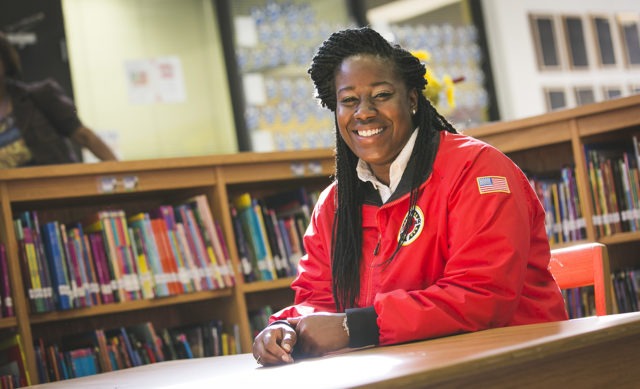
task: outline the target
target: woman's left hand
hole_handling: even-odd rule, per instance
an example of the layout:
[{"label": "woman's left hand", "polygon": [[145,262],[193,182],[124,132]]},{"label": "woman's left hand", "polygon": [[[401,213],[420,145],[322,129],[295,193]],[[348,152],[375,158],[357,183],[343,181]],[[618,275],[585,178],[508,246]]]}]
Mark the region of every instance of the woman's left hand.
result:
[{"label": "woman's left hand", "polygon": [[343,322],[345,317],[345,313],[330,313],[320,312],[298,317],[287,319],[289,323],[296,328],[297,338],[296,349],[304,355],[309,357],[320,356],[327,353],[342,349],[347,347],[349,343],[349,337],[343,326]]}]

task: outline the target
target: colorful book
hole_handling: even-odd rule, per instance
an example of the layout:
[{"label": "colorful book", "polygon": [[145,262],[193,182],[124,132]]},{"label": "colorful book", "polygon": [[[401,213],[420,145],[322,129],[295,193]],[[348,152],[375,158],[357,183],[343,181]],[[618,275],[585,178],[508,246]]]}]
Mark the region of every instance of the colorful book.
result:
[{"label": "colorful book", "polygon": [[116,248],[116,254],[121,268],[123,272],[122,277],[123,286],[124,290],[127,295],[128,300],[137,300],[141,298],[141,289],[139,281],[136,260],[133,255],[131,242],[129,238],[127,221],[123,210],[114,210],[110,212],[109,222],[113,231],[114,241]]},{"label": "colorful book", "polygon": [[214,248],[214,244],[211,236],[206,226],[202,213],[194,202],[188,205],[186,215],[190,233],[194,235],[195,242],[199,247],[199,252],[203,254],[204,260],[211,272],[216,288],[222,288],[226,286],[226,282],[232,282],[224,275],[227,273],[226,268],[223,264],[222,254],[219,255]]},{"label": "colorful book", "polygon": [[171,279],[170,273],[167,273],[162,263],[157,242],[155,238],[148,213],[141,212],[129,217],[128,221],[134,232],[136,239],[140,241],[139,247],[143,249],[150,268],[153,275],[154,285],[154,294],[159,297],[170,295],[169,283]]},{"label": "colorful book", "polygon": [[195,291],[199,291],[211,289],[211,287],[207,285],[207,278],[204,270],[199,267],[194,257],[194,253],[187,237],[183,223],[176,223],[175,232],[178,249],[180,250],[181,254],[184,259],[185,265],[189,273],[189,278],[192,280]]},{"label": "colorful book", "polygon": [[185,257],[185,252],[184,248],[180,247],[180,243],[178,240],[176,228],[176,220],[173,207],[166,205],[162,205],[154,210],[151,215],[152,218],[159,218],[164,220],[166,228],[166,233],[163,228],[163,240],[167,241],[177,270],[177,276],[178,280],[182,285],[184,292],[188,293],[196,290],[189,266]]},{"label": "colorful book", "polygon": [[0,341],[0,372],[2,375],[9,373],[17,377],[17,381],[20,387],[31,385],[30,375],[27,369],[26,359],[20,334],[14,334]]},{"label": "colorful book", "polygon": [[221,287],[220,283],[221,281],[220,273],[215,270],[212,264],[201,234],[191,208],[185,204],[181,204],[176,207],[176,218],[184,227],[185,235],[196,265],[201,269],[202,275],[208,289],[216,289]]},{"label": "colorful book", "polygon": [[60,236],[60,230],[58,222],[48,222],[42,225],[41,235],[43,239],[47,262],[52,279],[55,292],[57,309],[62,310],[70,309],[74,306],[73,293],[71,286],[67,264]]},{"label": "colorful book", "polygon": [[231,205],[230,209],[236,244],[239,259],[243,276],[245,282],[252,282],[260,279],[257,262],[250,248],[244,232],[244,228],[242,226],[242,222],[235,207]]},{"label": "colorful book", "polygon": [[113,289],[116,281],[112,280],[108,262],[105,251],[106,250],[102,233],[90,233],[86,235],[91,254],[96,272],[96,276],[100,287],[100,293],[102,302],[106,304],[115,302],[115,297],[113,293]]},{"label": "colorful book", "polygon": [[216,222],[213,217],[206,195],[198,195],[191,200],[197,220],[201,220],[201,227],[203,235],[205,235],[211,243],[225,286],[229,287],[233,286],[235,282],[233,269],[231,259],[225,247],[226,245],[223,238],[218,233],[216,229]]},{"label": "colorful book", "polygon": [[14,317],[12,291],[10,286],[8,266],[7,260],[6,251],[4,244],[0,243],[0,294],[2,310],[2,317]]},{"label": "colorful book", "polygon": [[44,300],[44,295],[40,276],[39,265],[37,260],[35,248],[31,233],[30,227],[24,227],[20,219],[15,219],[14,225],[20,250],[21,266],[27,289],[30,304],[34,312],[46,312],[46,306]]},{"label": "colorful book", "polygon": [[145,347],[146,352],[151,351],[152,354],[150,359],[157,361],[165,361],[165,356],[162,347],[162,339],[158,336],[152,322],[145,322],[143,323],[127,327],[127,331],[130,333],[135,334],[136,338],[149,348]]},{"label": "colorful book", "polygon": [[144,243],[139,230],[129,227],[128,231],[134,258],[135,258],[137,266],[137,273],[141,290],[142,299],[151,299],[155,297],[154,288],[154,283],[153,274],[148,261],[145,248]]},{"label": "colorful book", "polygon": [[118,302],[128,301],[129,297],[125,289],[124,275],[126,274],[123,263],[119,260],[120,256],[118,252],[111,222],[111,216],[110,211],[100,211],[90,216],[91,217],[83,223],[88,233],[101,233],[104,246],[104,253],[109,272],[114,300]]},{"label": "colorful book", "polygon": [[84,289],[87,284],[87,279],[86,275],[83,271],[84,267],[80,265],[80,261],[76,252],[76,249],[72,242],[69,241],[66,227],[63,223],[59,225],[62,245],[64,252],[64,256],[67,260],[67,266],[69,273],[69,278],[75,307],[86,307],[90,298],[88,294],[88,289]]},{"label": "colorful book", "polygon": [[253,206],[253,200],[248,192],[234,198],[234,203],[237,213],[244,235],[249,247],[255,258],[255,265],[258,267],[259,280],[273,280],[274,278],[268,264],[267,251],[267,247],[261,231],[260,222]]},{"label": "colorful book", "polygon": [[167,285],[169,290],[172,295],[175,295],[184,293],[184,288],[180,281],[178,276],[179,272],[177,265],[169,239],[167,227],[164,219],[158,218],[151,218],[150,223],[153,233],[153,237],[157,245],[160,261],[165,274],[169,274],[169,279]]}]

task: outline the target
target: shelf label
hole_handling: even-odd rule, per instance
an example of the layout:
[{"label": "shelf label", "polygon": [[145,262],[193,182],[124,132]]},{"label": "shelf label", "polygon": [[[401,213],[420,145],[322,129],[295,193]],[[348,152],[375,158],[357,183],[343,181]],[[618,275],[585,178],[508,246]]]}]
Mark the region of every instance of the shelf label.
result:
[{"label": "shelf label", "polygon": [[116,192],[119,190],[128,192],[136,190],[138,186],[139,181],[137,176],[125,176],[118,180],[118,178],[111,176],[105,177],[98,177],[98,193],[111,193]]},{"label": "shelf label", "polygon": [[304,176],[305,172],[305,168],[304,164],[300,163],[292,163],[290,168],[294,176]]},{"label": "shelf label", "polygon": [[303,163],[292,163],[290,167],[291,171],[292,171],[293,175],[298,177],[308,175],[306,174],[313,175],[317,175],[322,174],[322,164],[318,161],[311,161],[305,164]]},{"label": "shelf label", "polygon": [[114,192],[117,186],[117,179],[114,177],[99,177],[98,180],[98,192],[101,193],[109,193]]},{"label": "shelf label", "polygon": [[126,176],[122,178],[122,186],[125,191],[133,191],[137,188],[138,184],[138,177],[136,176]]},{"label": "shelf label", "polygon": [[318,175],[322,173],[322,166],[320,162],[318,161],[313,161],[308,163],[308,169],[311,174],[313,174]]}]

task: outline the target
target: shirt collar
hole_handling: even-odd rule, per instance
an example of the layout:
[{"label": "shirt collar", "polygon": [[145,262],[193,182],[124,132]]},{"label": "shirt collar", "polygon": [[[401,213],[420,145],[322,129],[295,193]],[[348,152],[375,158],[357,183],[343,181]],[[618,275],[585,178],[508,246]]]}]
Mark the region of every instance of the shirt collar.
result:
[{"label": "shirt collar", "polygon": [[357,174],[359,179],[364,182],[371,182],[374,187],[379,193],[383,202],[386,202],[391,196],[396,189],[406,168],[413,150],[418,132],[416,128],[399,154],[390,166],[390,184],[387,186],[378,180],[367,163],[363,160],[359,159],[356,169]]}]

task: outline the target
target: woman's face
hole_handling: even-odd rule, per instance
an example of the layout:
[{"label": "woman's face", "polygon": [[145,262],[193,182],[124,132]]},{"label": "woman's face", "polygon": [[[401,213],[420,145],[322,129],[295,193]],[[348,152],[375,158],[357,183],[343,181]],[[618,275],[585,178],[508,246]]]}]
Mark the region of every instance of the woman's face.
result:
[{"label": "woman's face", "polygon": [[400,152],[408,140],[413,130],[412,117],[412,110],[417,108],[417,94],[415,90],[408,91],[402,79],[397,75],[391,62],[372,55],[357,55],[345,59],[337,71],[335,78],[336,95],[337,99],[336,114],[340,134],[351,150],[360,158],[367,162],[379,179],[387,177],[390,165]]}]

